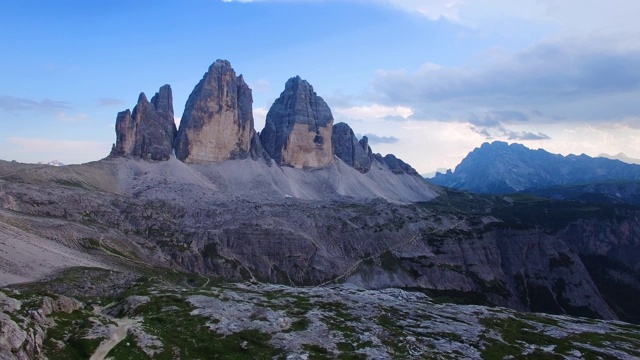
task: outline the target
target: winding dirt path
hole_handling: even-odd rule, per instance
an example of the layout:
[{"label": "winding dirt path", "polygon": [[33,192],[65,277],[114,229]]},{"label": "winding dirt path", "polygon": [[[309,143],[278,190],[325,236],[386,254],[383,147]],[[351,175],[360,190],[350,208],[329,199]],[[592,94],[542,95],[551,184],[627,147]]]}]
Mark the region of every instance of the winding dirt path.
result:
[{"label": "winding dirt path", "polygon": [[95,351],[89,360],[104,360],[108,353],[118,344],[125,339],[128,331],[136,321],[128,318],[115,318],[104,313],[102,313],[103,307],[95,307],[93,313],[105,318],[117,324],[116,329],[110,337],[110,338],[102,342]]},{"label": "winding dirt path", "polygon": [[90,360],[104,360],[107,354],[119,343],[126,338],[127,333],[129,329],[133,324],[135,320],[124,318],[126,319],[110,319],[115,322],[116,322],[117,326],[116,330],[111,336],[108,340],[102,342],[90,358]]}]

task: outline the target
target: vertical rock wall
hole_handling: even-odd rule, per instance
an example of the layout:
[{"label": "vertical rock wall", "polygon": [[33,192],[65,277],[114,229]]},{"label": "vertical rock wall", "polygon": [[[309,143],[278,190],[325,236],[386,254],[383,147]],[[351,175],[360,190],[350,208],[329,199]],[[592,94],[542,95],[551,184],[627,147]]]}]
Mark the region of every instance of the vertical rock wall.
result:
[{"label": "vertical rock wall", "polygon": [[338,123],[333,126],[332,143],[334,154],[347,164],[353,167],[362,173],[367,173],[371,168],[371,163],[370,150],[366,136],[359,142],[353,131],[346,123]]},{"label": "vertical rock wall", "polygon": [[254,127],[252,109],[252,97],[251,90],[245,82],[242,76],[236,76],[235,72],[228,61],[218,60],[209,67],[208,71],[194,89],[187,101],[175,144],[177,158],[187,163],[202,163],[215,162],[233,159],[244,159],[250,154],[252,138],[255,132]]},{"label": "vertical rock wall", "polygon": [[268,112],[264,129],[260,134],[260,139],[264,149],[279,165],[292,166],[298,168],[315,168],[327,166],[333,161],[333,149],[331,144],[333,117],[327,103],[314,92],[313,88],[309,83],[298,76],[288,80],[284,90]]},{"label": "vertical rock wall", "polygon": [[163,85],[149,103],[144,93],[139,94],[138,102],[131,113],[128,109],[118,114],[116,121],[116,142],[111,151],[112,156],[136,157],[148,160],[168,160],[172,153],[174,140],[176,132],[171,89],[169,85]]}]

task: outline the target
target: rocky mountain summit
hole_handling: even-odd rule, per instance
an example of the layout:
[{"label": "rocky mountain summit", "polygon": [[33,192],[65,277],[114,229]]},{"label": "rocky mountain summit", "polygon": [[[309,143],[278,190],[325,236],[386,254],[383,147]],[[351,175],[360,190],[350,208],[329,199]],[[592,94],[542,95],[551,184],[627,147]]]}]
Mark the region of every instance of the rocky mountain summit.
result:
[{"label": "rocky mountain summit", "polygon": [[532,150],[520,144],[515,143],[510,145],[504,142],[496,141],[492,143],[485,143],[468,154],[456,168],[454,172],[448,172],[444,174],[438,174],[429,181],[435,184],[461,190],[467,190],[479,193],[491,193],[496,194],[511,193],[527,189],[563,185],[615,181],[640,180],[640,165],[629,164],[614,160],[599,157],[593,158],[584,154],[564,156],[550,153],[542,149]]},{"label": "rocky mountain summit", "polygon": [[252,108],[253,99],[251,91],[241,75],[238,77],[228,61],[219,60],[210,66],[208,71],[194,89],[187,101],[175,142],[176,157],[187,163],[206,163],[217,162],[232,159],[244,159],[250,154],[252,139],[255,135]]},{"label": "rocky mountain summit", "polygon": [[317,168],[326,166],[332,163],[333,159],[332,134],[333,116],[326,102],[316,94],[312,86],[306,81],[297,76],[286,81],[285,89],[274,103],[267,114],[265,127],[260,134],[261,143],[268,154],[280,165],[286,165],[298,168]]},{"label": "rocky mountain summit", "polygon": [[[212,164],[230,160],[242,160],[250,157],[253,161],[262,160],[270,166],[272,159],[276,165],[301,169],[317,169],[337,165],[334,155],[362,174],[368,173],[375,162],[379,171],[388,171],[394,174],[415,176],[417,172],[410,166],[392,155],[373,154],[366,137],[358,141],[349,125],[343,123],[333,126],[333,116],[329,107],[308,82],[297,76],[288,80],[283,91],[268,112],[264,129],[259,133],[255,132],[252,108],[252,92],[241,75],[237,75],[227,60],[217,60],[210,67],[188,98],[178,131],[173,124],[173,110],[170,86],[165,85],[150,103],[141,95],[133,112],[126,111],[119,113],[116,122],[117,140],[110,155],[117,157],[141,158],[147,160],[168,160],[173,151],[177,159],[188,164]],[[365,181],[379,181],[375,175]]]},{"label": "rocky mountain summit", "polygon": [[174,121],[174,115],[172,93],[170,85],[163,85],[149,102],[143,92],[139,95],[138,102],[131,113],[128,109],[118,114],[116,121],[116,132],[117,138],[111,152],[111,156],[125,156],[136,157],[148,160],[168,160],[173,152],[173,144],[176,132],[176,127]]},{"label": "rocky mountain summit", "polygon": [[362,173],[367,173],[371,168],[372,161],[374,158],[371,149],[368,144],[368,140],[366,136],[361,140],[358,140],[353,131],[347,123],[340,123],[333,125],[332,138],[333,150],[334,154],[347,164],[351,166]]}]

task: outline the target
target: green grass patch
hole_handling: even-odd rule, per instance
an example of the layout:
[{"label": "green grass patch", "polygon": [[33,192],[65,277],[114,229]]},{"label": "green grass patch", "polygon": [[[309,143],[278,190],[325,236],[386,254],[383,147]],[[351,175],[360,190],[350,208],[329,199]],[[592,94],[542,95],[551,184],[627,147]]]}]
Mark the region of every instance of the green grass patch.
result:
[{"label": "green grass patch", "polygon": [[48,358],[53,360],[76,359],[88,359],[99,345],[103,339],[86,339],[88,332],[93,326],[92,322],[88,320],[93,314],[87,311],[79,310],[69,314],[63,313],[55,313],[49,316],[55,321],[56,325],[47,330],[46,337],[43,346],[43,352]]},{"label": "green grass patch", "polygon": [[128,334],[125,339],[124,339],[119,343],[107,354],[107,358],[111,358],[121,360],[129,360],[150,359],[150,357],[137,345],[137,341],[132,335]]},{"label": "green grass patch", "polygon": [[206,324],[211,321],[208,318],[190,314],[194,307],[181,296],[174,294],[165,295],[152,297],[151,301],[137,308],[134,313],[144,318],[144,328],[147,333],[159,337],[164,346],[163,352],[154,358],[161,359],[173,359],[177,357],[185,359],[270,359],[281,354],[282,350],[271,347],[268,343],[271,338],[270,334],[261,333],[256,330],[245,330],[226,336],[211,331]]},{"label": "green grass patch", "polygon": [[303,343],[302,348],[309,353],[309,359],[312,360],[329,360],[334,358],[326,348],[313,344],[304,344]]},{"label": "green grass patch", "polygon": [[307,330],[310,324],[310,321],[306,318],[302,318],[293,322],[290,327],[285,331],[288,332],[297,332]]}]

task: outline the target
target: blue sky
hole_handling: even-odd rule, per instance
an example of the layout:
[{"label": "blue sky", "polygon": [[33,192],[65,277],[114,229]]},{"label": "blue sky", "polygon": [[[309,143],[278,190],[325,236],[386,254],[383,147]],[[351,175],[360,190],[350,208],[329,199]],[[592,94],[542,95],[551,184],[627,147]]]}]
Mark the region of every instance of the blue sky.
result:
[{"label": "blue sky", "polygon": [[0,60],[0,159],[28,162],[59,160],[65,163],[83,163],[106,156],[115,140],[114,125],[117,112],[133,107],[140,91],[152,96],[164,83],[172,85],[177,122],[189,94],[212,62],[226,58],[253,89],[256,130],[261,131],[266,113],[288,78],[298,75],[308,80],[329,104],[336,120],[348,122],[359,135],[369,134],[374,152],[394,153],[423,172],[456,165],[468,152],[485,141],[504,140],[561,153],[619,153],[640,159],[640,24],[635,17],[640,13],[640,2],[633,0],[591,1],[565,0],[405,0],[223,1],[219,0],[147,1],[21,1],[0,2],[0,44],[4,50]]}]

